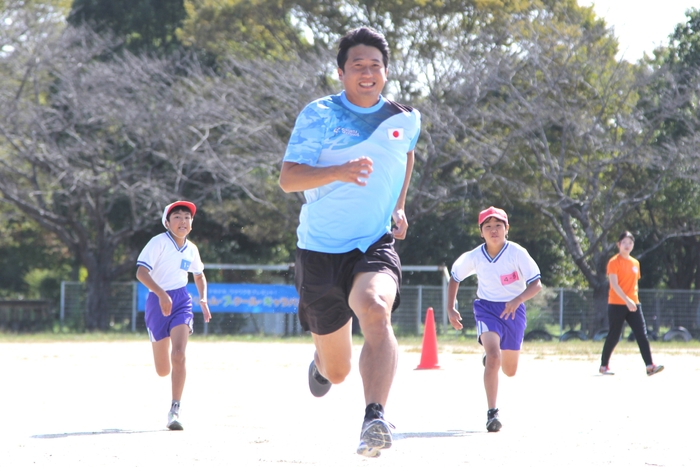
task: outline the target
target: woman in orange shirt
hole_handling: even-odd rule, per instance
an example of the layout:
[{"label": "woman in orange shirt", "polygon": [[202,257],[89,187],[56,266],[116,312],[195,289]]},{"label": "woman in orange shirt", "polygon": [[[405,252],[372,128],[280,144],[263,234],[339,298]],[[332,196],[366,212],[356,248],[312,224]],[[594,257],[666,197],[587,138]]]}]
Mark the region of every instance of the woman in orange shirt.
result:
[{"label": "woman in orange shirt", "polygon": [[608,263],[607,269],[610,285],[608,304],[609,330],[602,352],[600,373],[604,375],[613,375],[608,365],[612,353],[620,338],[625,320],[634,333],[643,359],[646,365],[646,370],[648,377],[664,370],[664,365],[654,365],[647,335],[646,326],[638,296],[638,281],[641,277],[639,263],[636,259],[629,256],[634,246],[634,237],[628,230],[621,234],[617,243],[619,253],[612,257]]}]

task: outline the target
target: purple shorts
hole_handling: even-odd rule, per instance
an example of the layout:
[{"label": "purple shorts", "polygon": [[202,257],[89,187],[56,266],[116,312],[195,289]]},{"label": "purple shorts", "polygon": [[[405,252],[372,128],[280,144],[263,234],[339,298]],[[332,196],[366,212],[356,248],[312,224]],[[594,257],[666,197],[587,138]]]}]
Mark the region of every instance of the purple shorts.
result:
[{"label": "purple shorts", "polygon": [[158,296],[150,291],[146,299],[145,314],[145,321],[149,336],[151,342],[156,342],[170,336],[171,330],[175,327],[182,324],[187,324],[190,329],[190,335],[193,331],[193,322],[192,299],[184,286],[183,288],[167,291],[172,300],[172,307],[170,316],[163,316]]},{"label": "purple shorts", "polygon": [[505,307],[505,302],[493,302],[480,299],[476,299],[473,304],[474,312],[479,343],[481,343],[480,337],[482,333],[491,331],[497,333],[500,337],[500,350],[520,350],[523,342],[524,334],[527,324],[525,304],[521,304],[516,311],[515,315],[515,319],[505,319],[499,318]]}]

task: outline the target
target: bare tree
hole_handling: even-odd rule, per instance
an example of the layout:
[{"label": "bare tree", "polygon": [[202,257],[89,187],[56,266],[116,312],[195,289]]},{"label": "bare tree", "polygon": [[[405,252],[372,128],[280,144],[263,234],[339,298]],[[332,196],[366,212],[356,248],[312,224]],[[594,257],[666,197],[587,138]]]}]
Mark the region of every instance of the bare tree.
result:
[{"label": "bare tree", "polygon": [[[432,107],[428,107],[430,144],[448,149],[425,162],[447,174],[444,191],[454,194],[465,193],[465,187],[478,181],[482,190],[490,193],[488,198],[503,204],[526,203],[547,218],[562,240],[571,258],[594,291],[596,305],[590,331],[604,327],[608,287],[605,267],[614,249],[616,236],[637,208],[658,194],[674,176],[669,169],[687,154],[687,149],[671,142],[663,145],[654,144],[659,129],[665,120],[688,101],[690,94],[680,87],[671,86],[660,90],[655,100],[640,108],[640,95],[663,69],[656,70],[653,76],[614,58],[615,42],[603,24],[575,25],[553,21],[545,11],[513,33],[513,40],[508,46],[496,48],[487,56],[467,50],[461,55],[459,71],[439,95],[431,94]],[[692,231],[675,231],[668,235],[697,235]]]},{"label": "bare tree", "polygon": [[0,191],[4,198],[57,236],[88,271],[88,328],[107,328],[109,283],[133,269],[137,253],[158,221],[163,205],[181,197],[200,203],[219,203],[223,200],[239,199],[275,210],[285,210],[285,203],[276,204],[272,189],[286,142],[298,110],[325,85],[315,66],[308,67],[309,60],[285,63],[283,68],[273,63],[228,61],[215,72],[203,69],[192,55],[166,59],[113,52],[115,43],[86,29],[69,27],[59,32],[51,32],[52,40],[24,41],[0,59],[4,77],[0,82]]}]

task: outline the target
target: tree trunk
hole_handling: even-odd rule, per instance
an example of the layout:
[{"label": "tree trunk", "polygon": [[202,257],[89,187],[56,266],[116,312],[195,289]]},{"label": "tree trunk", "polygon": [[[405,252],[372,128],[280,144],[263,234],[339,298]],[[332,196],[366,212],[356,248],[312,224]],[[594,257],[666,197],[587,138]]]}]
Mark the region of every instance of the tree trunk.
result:
[{"label": "tree trunk", "polygon": [[608,300],[608,294],[609,290],[607,281],[601,281],[593,287],[593,303],[594,309],[592,315],[588,321],[587,334],[592,338],[596,332],[602,329],[606,329],[609,327],[607,314]]},{"label": "tree trunk", "polygon": [[90,273],[87,280],[87,304],[86,327],[89,330],[108,330],[110,325],[109,320],[109,298],[111,295],[111,281],[106,277],[95,277],[95,274]]},{"label": "tree trunk", "polygon": [[112,257],[113,253],[113,249],[108,246],[108,242],[103,241],[97,243],[102,246],[95,251],[82,250],[83,262],[86,265],[88,274],[86,282],[87,288],[87,302],[86,325],[86,330],[108,330],[110,325],[110,312],[111,282],[114,278],[113,261]]}]

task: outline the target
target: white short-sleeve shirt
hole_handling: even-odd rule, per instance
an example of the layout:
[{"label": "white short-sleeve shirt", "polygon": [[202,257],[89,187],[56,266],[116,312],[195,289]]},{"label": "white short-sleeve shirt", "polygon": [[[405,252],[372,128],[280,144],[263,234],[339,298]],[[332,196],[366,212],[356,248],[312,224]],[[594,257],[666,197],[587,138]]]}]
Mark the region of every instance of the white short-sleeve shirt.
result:
[{"label": "white short-sleeve shirt", "polygon": [[204,266],[201,260],[199,252],[195,244],[187,240],[182,248],[178,248],[177,243],[168,231],[152,238],[143,249],[137,260],[137,266],[142,266],[148,269],[153,280],[164,290],[175,290],[186,286],[188,282],[188,273],[191,272],[196,275],[202,274]]},{"label": "white short-sleeve shirt", "polygon": [[494,258],[490,258],[485,244],[461,255],[454,263],[451,270],[451,276],[455,281],[459,282],[476,273],[478,282],[477,293],[477,298],[495,302],[508,302],[523,292],[530,283],[540,279],[540,271],[538,266],[528,253],[526,249],[514,242],[506,241],[502,249]]}]

